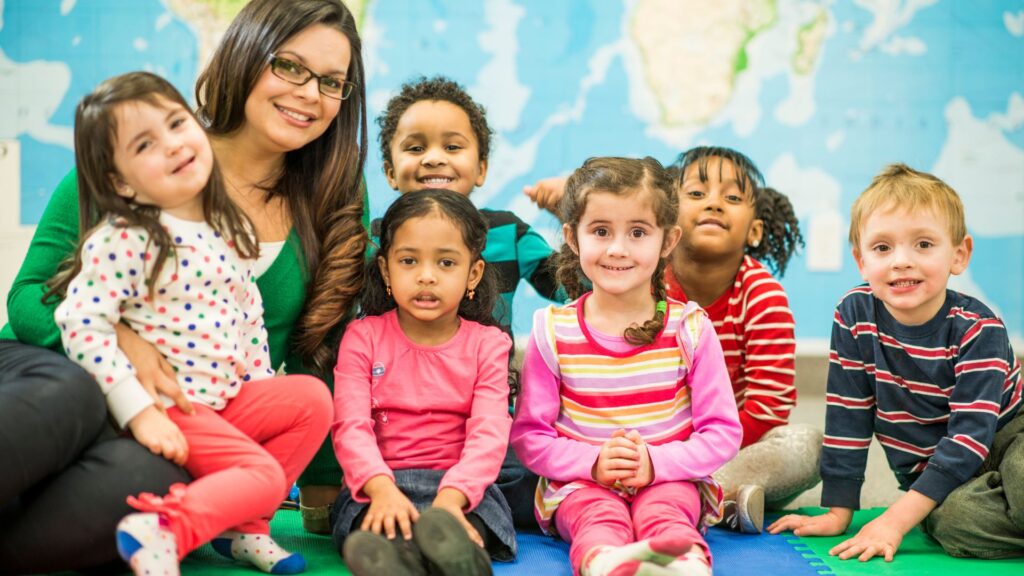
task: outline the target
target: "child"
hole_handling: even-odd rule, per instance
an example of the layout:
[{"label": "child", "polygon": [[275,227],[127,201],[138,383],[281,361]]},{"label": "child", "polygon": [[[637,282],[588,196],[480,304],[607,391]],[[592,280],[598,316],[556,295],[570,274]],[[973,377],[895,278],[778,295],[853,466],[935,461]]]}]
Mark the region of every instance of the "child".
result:
[{"label": "child", "polygon": [[[460,85],[444,77],[434,77],[404,84],[399,93],[391,99],[377,120],[384,172],[390,186],[401,194],[426,188],[445,188],[468,196],[475,188],[484,185],[487,172],[491,133],[483,107],[476,103]],[[481,213],[487,223],[487,242],[482,259],[495,271],[501,300],[493,313],[499,324],[511,337],[512,302],[520,280],[527,280],[540,295],[551,300],[565,301],[564,293],[559,291],[552,264],[556,254],[542,237],[512,212],[482,209]],[[516,527],[535,528],[532,511],[532,494],[537,478],[524,469],[510,449],[497,482],[513,511]]]},{"label": "child", "polygon": [[[694,301],[705,309],[722,345],[744,432],[740,453],[713,475],[724,489],[726,501],[723,526],[746,533],[761,533],[765,507],[777,510],[817,483],[821,430],[787,423],[797,397],[794,382],[795,347],[794,322],[783,287],[757,259],[764,259],[781,277],[794,251],[803,241],[793,209],[786,197],[770,188],[764,188],[761,173],[748,157],[730,148],[701,146],[682,153],[671,169],[677,176],[682,236],[663,275],[668,296],[684,302]],[[564,181],[551,177],[523,190],[541,206],[551,208],[563,194]]]},{"label": "child", "polygon": [[[577,300],[568,305],[538,310],[523,365],[523,385],[510,440],[521,460],[542,478],[537,487],[536,513],[541,526],[571,542],[570,557],[574,571],[585,576],[639,574],[710,574],[710,553],[697,528],[719,520],[721,492],[709,475],[737,453],[741,430],[721,349],[705,313],[695,303],[685,305],[666,298],[662,276],[666,260],[679,238],[678,203],[670,174],[654,159],[591,158],[569,178],[561,205],[564,241],[558,277]],[[592,283],[593,291],[580,296],[582,275]]]},{"label": "child", "polygon": [[759,260],[765,261],[781,277],[791,256],[803,241],[792,206],[784,195],[763,186],[762,174],[748,157],[730,148],[701,146],[681,154],[673,166],[678,178],[681,236],[664,276],[669,296],[683,302],[694,301],[705,309],[721,342],[744,432],[739,455],[715,474],[726,495],[725,526],[747,533],[762,532],[764,508],[780,509],[798,495],[817,484],[821,431],[812,427],[787,424],[797,395],[794,383],[795,344],[794,321],[784,289]]},{"label": "child", "polygon": [[375,266],[370,267],[361,308],[366,316],[349,324],[341,342],[336,369],[334,446],[346,483],[332,513],[334,543],[355,575],[426,574],[426,560],[442,575],[492,574],[489,558],[505,561],[515,558],[516,544],[509,507],[494,484],[506,449],[511,418],[507,410],[509,337],[496,327],[491,313],[497,294],[492,271],[481,259],[487,233],[486,222],[466,196],[446,190],[428,190],[404,194],[385,212]]},{"label": "child", "polygon": [[[214,549],[227,556],[249,561],[263,571],[278,574],[303,572],[303,556],[282,550],[269,536],[269,520],[290,486],[313,455],[330,422],[330,400],[321,381],[305,376],[276,377],[270,364],[260,298],[252,270],[257,247],[249,234],[251,226],[227,197],[215,165],[209,140],[179,93],[162,78],[139,71],[109,79],[81,101],[76,112],[75,133],[83,238],[73,266],[54,279],[52,294],[67,294],[55,313],[67,355],[92,373],[104,392],[111,416],[149,450],[185,467],[196,480],[187,486],[177,483],[163,499],[146,492],[128,503],[141,512],[127,515],[117,527],[118,551],[137,574],[178,574],[178,560],[213,537]],[[118,332],[131,329],[165,355],[192,404],[194,413],[186,414],[169,400],[143,387],[118,345]],[[96,215],[102,215],[101,224],[88,231]]]},{"label": "child", "polygon": [[788,529],[801,536],[844,534],[857,507],[871,435],[876,435],[905,494],[857,534],[829,550],[842,559],[882,556],[891,561],[906,533],[919,523],[953,556],[999,558],[1024,555],[1024,416],[1020,411],[1022,388],[1019,362],[1015,359],[1004,324],[981,302],[946,288],[949,276],[966,270],[972,251],[972,239],[966,232],[962,203],[954,190],[933,176],[896,163],[883,170],[853,204],[849,234],[854,257],[866,284],[845,294],[835,310],[828,382],[824,447],[821,461],[822,505],[831,509],[819,517],[785,515],[768,528],[773,534]]}]

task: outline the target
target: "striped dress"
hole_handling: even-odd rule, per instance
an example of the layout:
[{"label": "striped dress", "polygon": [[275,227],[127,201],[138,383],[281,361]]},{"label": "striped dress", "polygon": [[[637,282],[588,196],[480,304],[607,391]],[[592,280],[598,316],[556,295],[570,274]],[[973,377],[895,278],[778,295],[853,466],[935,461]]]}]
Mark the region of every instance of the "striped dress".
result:
[{"label": "striped dress", "polygon": [[[583,298],[572,304],[558,308],[551,306],[537,315],[533,335],[545,364],[560,377],[561,407],[554,426],[559,437],[600,446],[619,428],[638,430],[647,444],[654,446],[688,439],[694,432],[688,372],[693,363],[693,353],[706,322],[706,314],[695,304],[684,305],[672,300],[667,312],[666,326],[653,343],[619,354],[599,348],[594,344],[582,319]],[[536,514],[543,530],[550,532],[553,527],[551,519],[559,504],[575,490],[595,484],[589,480],[561,482],[541,477],[535,496]],[[702,525],[706,527],[720,521],[722,492],[719,486],[709,477],[697,479],[702,501]],[[634,496],[636,490],[617,485],[611,489],[628,501]]]}]

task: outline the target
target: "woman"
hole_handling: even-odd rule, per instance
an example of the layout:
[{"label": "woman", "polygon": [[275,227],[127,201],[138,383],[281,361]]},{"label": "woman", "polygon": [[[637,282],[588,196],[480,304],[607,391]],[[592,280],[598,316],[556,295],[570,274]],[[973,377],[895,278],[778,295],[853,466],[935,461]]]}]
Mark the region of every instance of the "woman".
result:
[{"label": "woman", "polygon": [[[339,0],[253,0],[234,20],[197,84],[198,115],[207,127],[231,197],[254,223],[260,249],[258,285],[264,297],[270,352],[275,368],[284,363],[289,372],[314,372],[329,381],[330,364],[341,326],[362,283],[362,260],[366,245],[361,184],[366,148],[366,115],[361,44],[352,15]],[[82,371],[60,354],[59,333],[52,317],[56,302],[41,303],[46,283],[75,246],[79,235],[75,173],[62,180],[43,215],[8,300],[10,323],[0,334],[0,458],[7,471],[0,475],[0,572],[35,572],[93,567],[115,559],[114,526],[128,510],[125,496],[145,491],[163,494],[173,482],[188,481],[183,471],[126,438],[120,438],[107,423],[99,387]],[[144,385],[188,407],[165,360],[150,346],[122,326],[117,337]],[[340,483],[340,472],[328,442],[303,479],[326,488],[306,492],[322,498],[313,505],[329,504]]]}]

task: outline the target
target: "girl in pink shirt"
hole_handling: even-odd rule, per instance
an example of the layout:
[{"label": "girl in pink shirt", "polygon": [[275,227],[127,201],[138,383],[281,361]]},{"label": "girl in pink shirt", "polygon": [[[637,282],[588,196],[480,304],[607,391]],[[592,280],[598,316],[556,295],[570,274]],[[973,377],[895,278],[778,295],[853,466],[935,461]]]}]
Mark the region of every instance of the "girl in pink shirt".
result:
[{"label": "girl in pink shirt", "polygon": [[[568,179],[560,206],[565,242],[561,251],[558,277],[576,302],[538,311],[524,359],[522,385],[510,440],[522,463],[541,477],[535,498],[537,519],[543,528],[571,542],[570,559],[575,572],[584,576],[652,574],[710,575],[710,552],[699,531],[720,518],[721,491],[710,475],[737,452],[742,432],[720,345],[706,314],[695,304],[685,305],[666,297],[662,277],[667,257],[681,236],[677,223],[678,202],[669,173],[655,159],[591,158]],[[581,296],[584,277],[594,288]]]},{"label": "girl in pink shirt", "polygon": [[488,226],[467,197],[444,189],[403,193],[383,216],[376,266],[370,265],[362,302],[363,318],[353,321],[344,332],[336,366],[334,447],[346,481],[332,512],[333,539],[349,568],[356,576],[382,574],[427,574],[460,575],[491,574],[490,558],[507,561],[515,557],[516,545],[510,510],[495,482],[505,454],[511,421],[508,411],[508,355],[512,340],[496,326],[491,312],[497,295],[494,273],[482,260]]}]

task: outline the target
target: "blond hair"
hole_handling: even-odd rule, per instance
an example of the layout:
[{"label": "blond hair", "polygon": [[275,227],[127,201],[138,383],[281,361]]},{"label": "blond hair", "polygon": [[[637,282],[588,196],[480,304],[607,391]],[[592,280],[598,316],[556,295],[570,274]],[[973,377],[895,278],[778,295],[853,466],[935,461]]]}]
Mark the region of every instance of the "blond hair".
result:
[{"label": "blond hair", "polygon": [[966,236],[966,228],[963,205],[956,191],[940,179],[931,174],[915,170],[902,163],[887,165],[872,181],[856,200],[852,206],[849,234],[849,240],[854,249],[859,246],[861,228],[869,215],[879,210],[897,208],[913,212],[929,209],[946,221],[951,238],[954,245],[960,244]]}]

